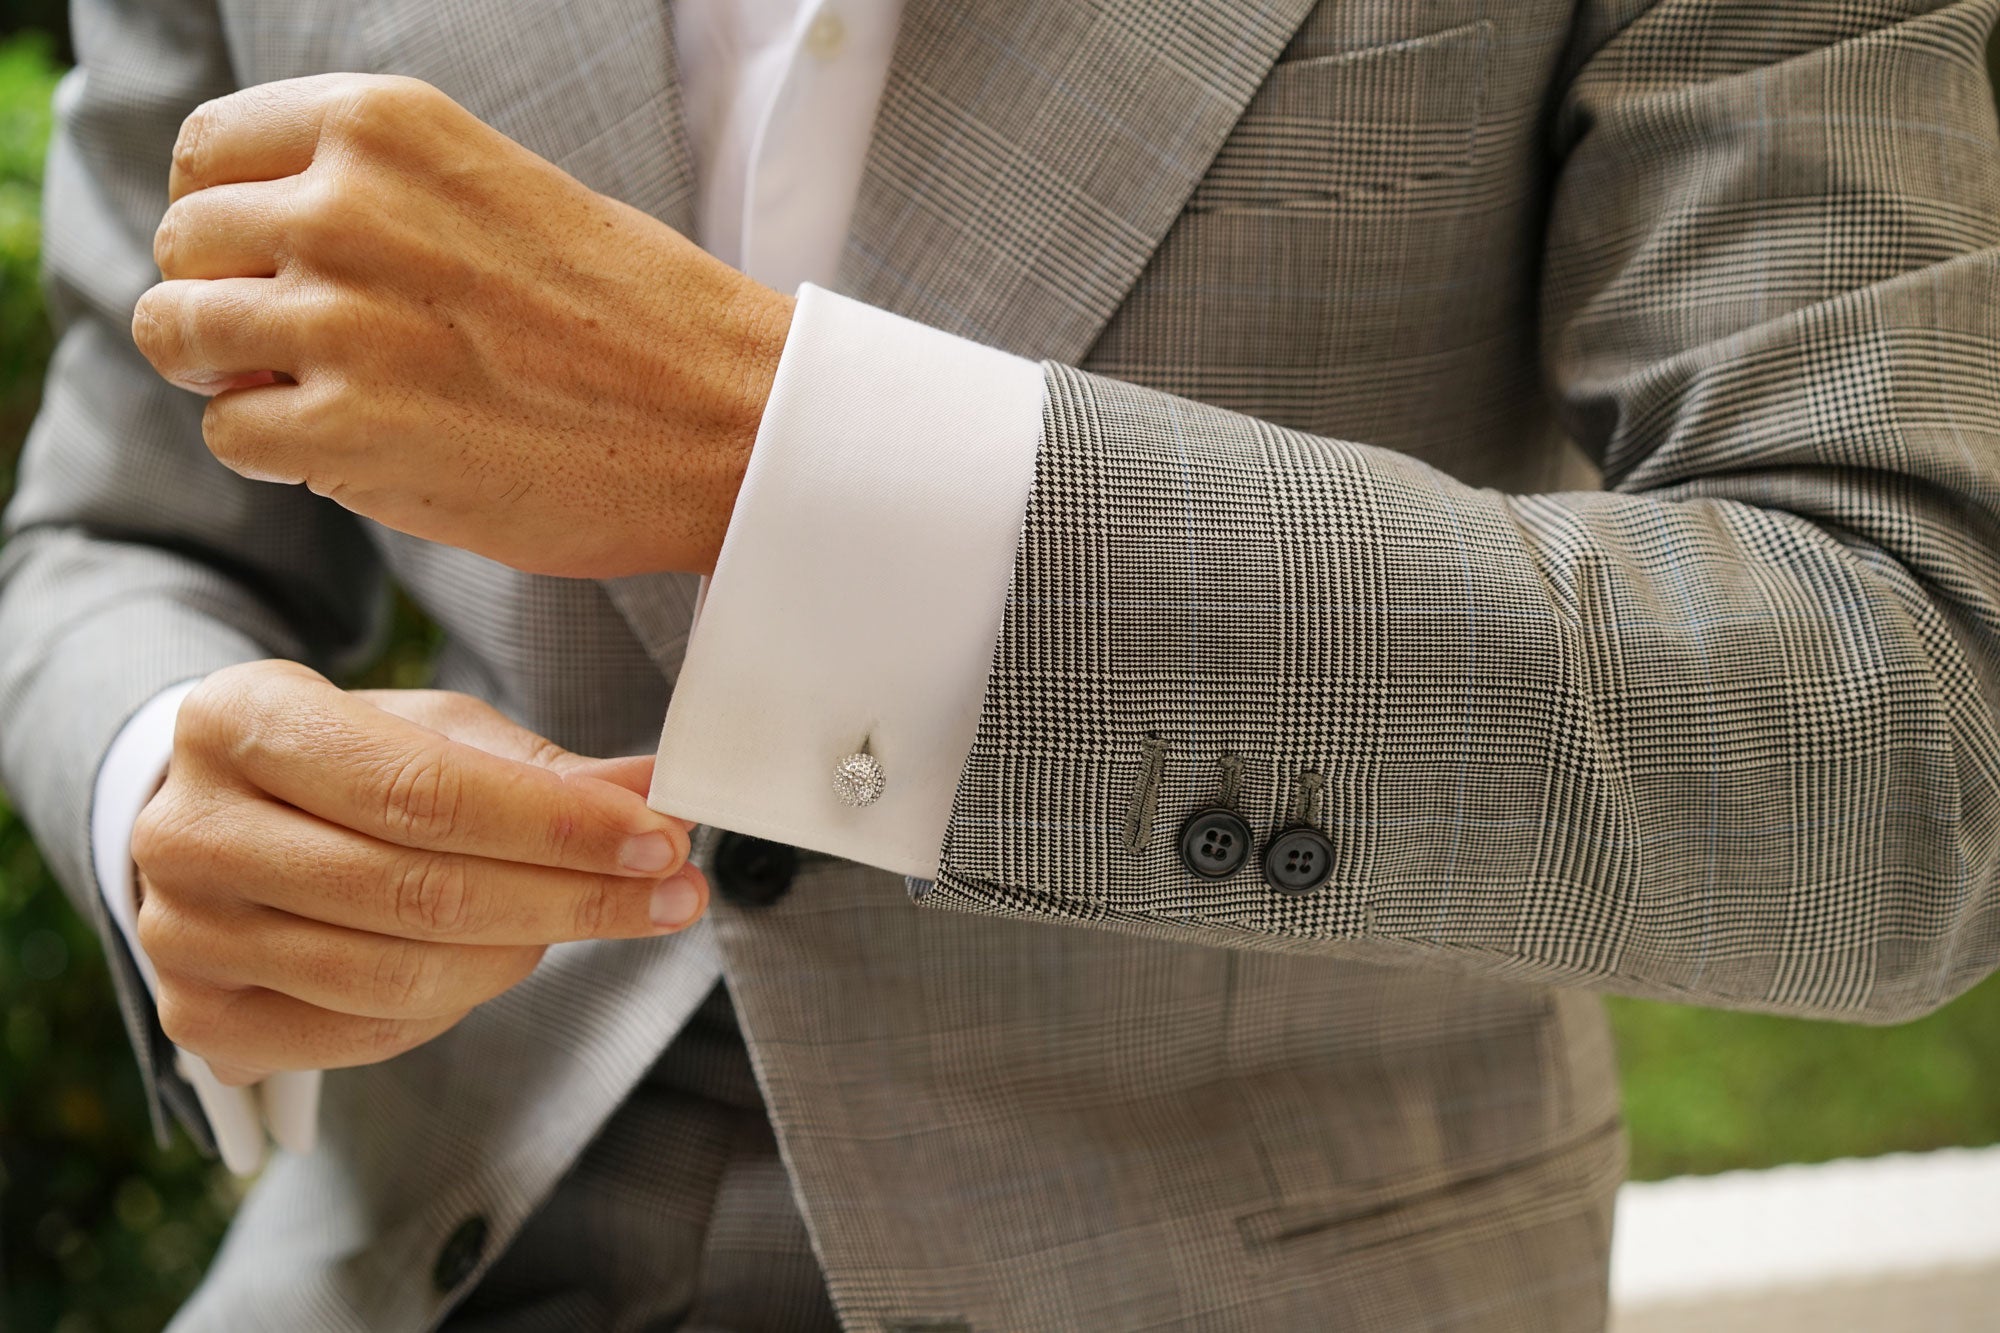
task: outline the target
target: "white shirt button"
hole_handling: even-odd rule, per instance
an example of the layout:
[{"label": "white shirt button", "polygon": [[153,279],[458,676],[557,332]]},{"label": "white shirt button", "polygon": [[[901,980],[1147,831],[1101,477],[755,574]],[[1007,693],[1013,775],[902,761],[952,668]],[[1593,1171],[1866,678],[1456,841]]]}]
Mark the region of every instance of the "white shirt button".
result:
[{"label": "white shirt button", "polygon": [[844,47],[847,34],[845,23],[837,13],[829,9],[819,13],[809,24],[805,37],[805,49],[820,61],[830,61],[836,58]]}]

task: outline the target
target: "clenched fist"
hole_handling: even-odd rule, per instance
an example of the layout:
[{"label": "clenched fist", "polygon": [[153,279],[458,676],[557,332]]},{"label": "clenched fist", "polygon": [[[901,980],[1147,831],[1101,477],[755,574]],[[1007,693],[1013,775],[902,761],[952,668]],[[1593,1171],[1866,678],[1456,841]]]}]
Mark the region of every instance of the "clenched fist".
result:
[{"label": "clenched fist", "polygon": [[213,396],[203,422],[211,452],[244,476],[302,484],[390,527],[542,573],[589,577],[713,568],[790,323],[792,301],[719,262],[658,221],[596,192],[479,121],[435,88],[406,78],[328,74],[254,87],[203,105],[186,120],[174,152],[169,206],[155,240],[163,282],[140,299],[132,328],[139,347],[170,382]]},{"label": "clenched fist", "polygon": [[551,942],[652,936],[687,927],[705,910],[708,886],[687,859],[688,826],[650,811],[642,798],[651,759],[586,760],[520,728],[477,699],[434,691],[344,692],[304,666],[269,660],[216,672],[195,689],[180,709],[167,781],[140,815],[132,846],[142,885],[136,932],[159,977],[158,1011],[165,1033],[232,1083],[250,1083],[276,1070],[332,1068],[381,1061],[439,1035],[477,1005],[525,979]]}]

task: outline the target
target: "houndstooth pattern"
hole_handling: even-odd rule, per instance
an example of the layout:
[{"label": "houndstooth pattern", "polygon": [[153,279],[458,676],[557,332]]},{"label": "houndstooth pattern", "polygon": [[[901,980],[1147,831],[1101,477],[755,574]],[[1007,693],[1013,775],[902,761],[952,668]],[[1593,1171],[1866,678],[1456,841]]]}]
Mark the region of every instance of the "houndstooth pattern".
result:
[{"label": "houndstooth pattern", "polygon": [[[266,1173],[184,1327],[416,1329],[450,1314],[428,1273],[444,1237],[475,1213],[509,1249],[467,1315],[550,1272],[631,1272],[588,1240],[593,1225],[657,1229],[663,1254],[702,1227],[725,1272],[802,1274],[798,1232],[760,1155],[724,1156],[698,1114],[657,1114],[646,1075],[689,1053],[690,1017],[725,977],[806,1235],[846,1328],[1599,1328],[1612,1197],[1622,1160],[1611,1049],[1591,987],[1878,1021],[1922,1012],[1993,967],[1996,290],[2000,157],[1980,57],[1999,2],[1714,0],[909,0],[841,273],[850,295],[1050,363],[1043,448],[982,724],[925,910],[882,872],[811,860],[784,901],[660,941],[559,948],[530,981],[408,1057],[327,1077],[321,1151]],[[205,455],[194,401],[159,384],[128,342],[177,124],[194,103],[240,84],[346,67],[422,76],[584,181],[685,229],[691,178],[660,0],[85,0],[47,188],[51,286],[66,328],[0,554],[0,766],[61,878],[92,915],[87,798],[97,758],[130,710],[171,681],[272,653],[331,665],[365,651],[391,577],[446,626],[442,675],[574,749],[614,753],[651,744],[685,637],[692,581],[558,582],[384,533],[298,491],[238,481]],[[1337,874],[1320,894],[1281,900],[1247,872],[1210,886],[1178,869],[1172,832],[1219,791],[1225,753],[1241,762],[1236,805],[1266,837],[1315,774]],[[128,965],[119,978],[143,1062],[158,1033]],[[700,1216],[741,1160],[742,1206]],[[740,1326],[810,1327],[805,1300]]]},{"label": "houndstooth pattern", "polygon": [[[1495,42],[1495,16],[1359,57],[1306,57],[1266,83],[1087,363],[1097,374],[1051,365],[1042,455],[985,711],[931,904],[1078,918],[1158,936],[1470,969],[1498,976],[1828,1017],[1890,1022],[1928,1012],[2000,963],[2000,761],[1990,687],[2000,647],[2000,282],[2000,165],[1982,62],[1993,5],[1814,5],[1656,4],[1601,41],[1545,126],[1529,114],[1535,86]],[[1249,874],[1214,886],[1183,873],[1167,837],[1134,854],[1119,843],[1151,737],[1169,747],[1156,806],[1168,827],[1211,799],[1219,753],[1244,758],[1244,809],[1263,836],[1282,826],[1304,775],[1325,779],[1319,822],[1338,850],[1334,881],[1305,899],[1268,893]],[[1540,308],[1539,367],[1558,421],[1602,469],[1607,491],[1510,494],[1547,421],[1521,316]],[[1314,113],[1386,105],[1405,79],[1482,110],[1449,136],[1417,116],[1308,136]],[[1500,252],[1544,197],[1529,185],[1546,134],[1558,160],[1543,252]],[[1336,254],[1350,276],[1399,274],[1351,301],[1313,284]],[[1174,353],[1234,326],[1233,351],[1199,360]],[[1268,179],[1234,167],[1237,150],[1284,164]],[[1487,377],[1432,374],[1469,355],[1490,363]],[[1367,395],[1356,413],[1327,384]],[[1434,286],[1407,285],[1412,255]]]}]

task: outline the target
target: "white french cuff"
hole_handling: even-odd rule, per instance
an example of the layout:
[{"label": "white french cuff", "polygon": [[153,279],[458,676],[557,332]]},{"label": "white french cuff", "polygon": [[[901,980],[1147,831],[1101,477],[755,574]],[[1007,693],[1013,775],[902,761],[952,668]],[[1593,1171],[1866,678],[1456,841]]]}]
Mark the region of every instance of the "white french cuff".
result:
[{"label": "white french cuff", "polygon": [[[92,861],[104,901],[150,994],[158,995],[158,976],[136,934],[138,894],[131,847],[133,825],[167,772],[179,707],[199,681],[187,681],[161,691],[134,713],[116,735],[101,764],[94,784],[91,811]],[[204,1061],[176,1048],[175,1070],[191,1085],[208,1121],[220,1156],[232,1172],[246,1176],[262,1165],[267,1131],[281,1146],[299,1153],[312,1151],[316,1141],[320,1072],[304,1071],[276,1074],[251,1087],[231,1087],[217,1079]]]},{"label": "white french cuff", "polygon": [[715,571],[705,588],[665,722],[649,800],[658,811],[923,878],[934,876],[954,793],[976,731],[1039,447],[1044,383],[1036,363],[939,331],[807,284],[801,287],[788,339]]}]

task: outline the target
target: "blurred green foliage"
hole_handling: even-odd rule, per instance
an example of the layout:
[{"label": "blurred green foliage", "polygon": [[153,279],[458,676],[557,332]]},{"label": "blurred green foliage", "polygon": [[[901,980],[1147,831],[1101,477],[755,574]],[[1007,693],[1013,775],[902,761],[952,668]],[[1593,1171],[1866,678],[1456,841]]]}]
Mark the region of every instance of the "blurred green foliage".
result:
[{"label": "blurred green foliage", "polygon": [[52,41],[58,60],[66,64],[72,59],[69,27],[68,0],[0,0],[0,39],[24,30],[43,33]]},{"label": "blurred green foliage", "polygon": [[[156,1329],[200,1276],[238,1195],[235,1183],[177,1136],[171,1148],[156,1148],[96,941],[44,870],[23,828],[0,799],[0,1329],[122,1333]],[[1635,1175],[1640,1178],[2000,1141],[2000,977],[1935,1015],[1895,1030],[1859,1028],[1624,1001],[1611,1003],[1623,1056]],[[36,282],[36,190],[55,74],[52,42],[32,33],[0,42],[0,499],[7,493],[15,451],[32,412],[48,347]],[[400,608],[390,654],[365,677],[373,685],[422,685],[436,634],[406,602]]]},{"label": "blurred green foliage", "polygon": [[1641,1179],[1961,1145],[1982,1146],[2000,1142],[2000,977],[1992,978],[1932,1015],[1898,1027],[1859,1027],[1613,999],[1610,1008],[1620,1047],[1626,1112],[1633,1139],[1633,1175]]},{"label": "blurred green foliage", "polygon": [[[180,1138],[166,1151],[156,1147],[96,939],[50,879],[24,830],[0,798],[0,1299],[0,1328],[25,1329],[152,1331],[198,1278],[235,1203],[236,1187]],[[55,75],[52,41],[29,33],[0,44],[0,495],[10,487],[15,450],[33,411],[49,343],[37,287],[38,187]]]},{"label": "blurred green foliage", "polygon": [[[156,1148],[95,937],[47,875],[24,830],[0,799],[0,1298],[0,1326],[23,1329],[153,1330],[198,1277],[233,1206],[236,1188],[181,1140],[165,1151]],[[55,74],[52,41],[33,33],[0,44],[0,494],[9,488],[16,445],[32,413],[49,344],[36,279],[38,186]]]},{"label": "blurred green foliage", "polygon": [[0,44],[0,489],[10,485],[14,447],[31,416],[49,343],[37,282],[39,184],[42,154],[50,123],[49,99],[55,82],[48,39],[30,33]]}]

